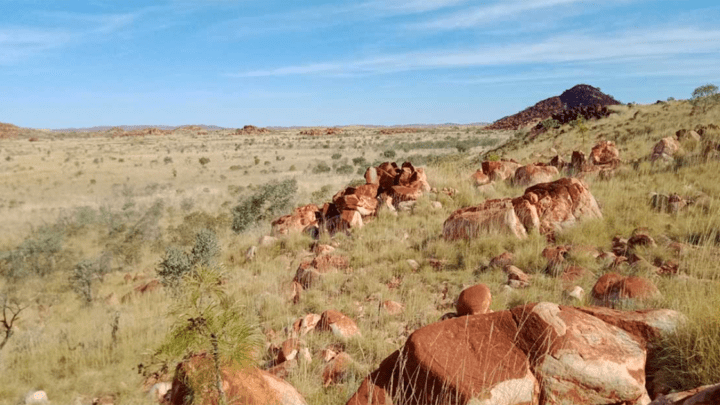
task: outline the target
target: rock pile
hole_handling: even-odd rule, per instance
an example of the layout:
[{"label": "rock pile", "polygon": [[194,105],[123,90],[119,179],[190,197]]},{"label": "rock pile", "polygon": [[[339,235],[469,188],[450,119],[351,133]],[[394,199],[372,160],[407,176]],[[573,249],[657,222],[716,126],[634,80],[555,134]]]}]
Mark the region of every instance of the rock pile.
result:
[{"label": "rock pile", "polygon": [[236,136],[237,135],[252,135],[270,133],[270,130],[266,128],[261,128],[251,125],[245,125],[244,127],[235,131]]},{"label": "rock pile", "polygon": [[343,131],[343,129],[334,127],[332,128],[315,128],[304,130],[299,132],[299,135],[312,136],[335,135],[341,134]]}]

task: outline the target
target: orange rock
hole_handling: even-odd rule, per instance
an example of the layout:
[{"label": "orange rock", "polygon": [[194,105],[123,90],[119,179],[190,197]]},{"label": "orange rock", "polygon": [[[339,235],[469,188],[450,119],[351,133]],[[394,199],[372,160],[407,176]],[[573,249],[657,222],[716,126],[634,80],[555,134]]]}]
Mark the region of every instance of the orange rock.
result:
[{"label": "orange rock", "polygon": [[488,312],[492,298],[490,290],[485,284],[478,284],[464,289],[459,295],[456,309],[459,316],[483,314]]},{"label": "orange rock", "polygon": [[551,181],[556,176],[560,174],[556,167],[539,163],[519,167],[515,172],[513,178],[513,184],[521,186],[531,186],[540,183],[546,183]]},{"label": "orange rock", "polygon": [[[223,387],[227,398],[231,398],[238,403],[259,405],[264,404],[295,405],[303,405],[307,403],[295,388],[283,380],[267,372],[253,367],[242,370],[236,370],[225,367],[221,369]],[[216,389],[204,389],[198,392],[193,389],[194,384],[188,384],[188,381],[203,382],[208,386],[212,386],[212,382],[198,380],[212,375],[213,363],[209,355],[200,353],[178,364],[176,368],[169,397],[169,403],[173,405],[187,405],[187,398],[194,398],[194,403],[205,404],[218,404]]]},{"label": "orange rock", "polygon": [[343,338],[347,338],[361,334],[357,324],[350,318],[338,311],[332,310],[326,310],[321,314],[321,318],[316,327],[316,330],[321,331],[329,331],[338,336]]},{"label": "orange rock", "polygon": [[352,361],[351,357],[345,352],[341,352],[328,362],[323,370],[322,376],[323,380],[323,386],[327,387],[332,384],[338,384],[345,377],[348,367]]}]

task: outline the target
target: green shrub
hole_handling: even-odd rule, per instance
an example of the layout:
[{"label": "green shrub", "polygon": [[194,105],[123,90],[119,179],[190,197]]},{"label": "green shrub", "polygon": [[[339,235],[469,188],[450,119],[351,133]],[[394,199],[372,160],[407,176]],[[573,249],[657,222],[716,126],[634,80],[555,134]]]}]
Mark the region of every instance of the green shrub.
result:
[{"label": "green shrub", "polygon": [[353,166],[349,165],[344,165],[337,167],[335,171],[338,174],[344,175],[351,174],[355,171],[354,170]]},{"label": "green shrub", "polygon": [[311,202],[317,204],[321,204],[327,201],[332,197],[333,193],[333,186],[329,184],[323,186],[318,190],[311,194]]},{"label": "green shrub", "polygon": [[357,157],[352,159],[353,164],[356,166],[360,166],[364,170],[368,165],[368,163],[364,156],[363,158],[361,155],[361,157]]},{"label": "green shrub", "polygon": [[316,174],[327,173],[331,171],[331,167],[324,162],[319,162],[316,166],[312,168],[312,173]]},{"label": "green shrub", "polygon": [[331,159],[335,160],[339,160],[342,156],[342,154],[338,153],[334,153],[331,157]]},{"label": "green shrub", "polygon": [[199,159],[199,163],[203,166],[210,162],[210,159],[206,157],[202,157]]},{"label": "green shrub", "polygon": [[393,150],[385,150],[382,154],[382,156],[388,159],[392,159],[396,157],[396,152]]},{"label": "green shrub", "polygon": [[242,198],[237,206],[232,209],[232,230],[237,233],[244,231],[252,225],[260,221],[270,219],[278,215],[289,208],[298,188],[296,179],[289,179],[281,182],[273,181],[262,185],[253,195]]},{"label": "green shrub", "polygon": [[0,258],[3,264],[3,268],[2,272],[9,278],[20,278],[31,275],[45,276],[56,270],[57,265],[57,261],[63,245],[64,234],[58,226],[45,226],[36,230],[33,235],[25,240],[14,250],[4,253]]},{"label": "green shrub", "polygon": [[110,261],[111,257],[107,254],[103,254],[100,258],[94,260],[83,260],[74,267],[69,279],[70,286],[78,295],[85,304],[90,304],[93,299],[93,281],[99,278],[106,274],[110,271]]}]

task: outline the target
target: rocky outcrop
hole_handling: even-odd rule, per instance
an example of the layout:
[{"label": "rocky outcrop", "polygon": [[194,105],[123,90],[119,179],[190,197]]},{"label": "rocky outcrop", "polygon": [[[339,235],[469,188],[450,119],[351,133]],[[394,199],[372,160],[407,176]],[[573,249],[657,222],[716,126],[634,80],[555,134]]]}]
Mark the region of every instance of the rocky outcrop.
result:
[{"label": "rocky outcrop", "polygon": [[532,106],[516,114],[502,118],[485,128],[489,129],[516,130],[538,122],[547,118],[552,118],[557,120],[562,124],[575,120],[579,114],[586,119],[601,118],[611,113],[605,106],[619,104],[614,98],[601,92],[599,88],[583,84],[579,84],[565,91],[560,95],[543,100]]},{"label": "rocky outcrop", "polygon": [[398,209],[403,203],[415,201],[426,192],[430,191],[430,186],[427,181],[427,176],[422,168],[415,168],[410,162],[406,162],[399,166],[394,162],[385,162],[377,167],[371,167],[366,170],[365,176],[366,184],[355,187],[349,187],[336,193],[330,203],[325,203],[319,211],[319,228],[331,234],[347,231],[350,229],[362,227],[367,219],[375,215],[381,203],[392,209]]},{"label": "rocky outcrop", "polygon": [[679,317],[666,310],[629,312],[614,311],[602,308],[575,308],[549,303],[538,303],[521,306],[506,311],[452,318],[426,326],[412,333],[403,347],[389,356],[362,383],[347,405],[426,405],[443,403],[462,404],[477,404],[550,405],[571,403],[576,404],[646,404],[651,402],[645,387],[645,368],[648,344],[651,337],[672,333],[678,325]]},{"label": "rocky outcrop", "polygon": [[286,235],[292,232],[301,232],[310,226],[317,225],[320,212],[320,208],[314,204],[309,204],[294,209],[292,213],[278,218],[271,223],[273,235]]},{"label": "rocky outcrop", "polygon": [[618,150],[613,141],[601,141],[592,148],[589,158],[591,165],[597,166],[616,167],[620,162]]},{"label": "rocky outcrop", "polygon": [[488,200],[477,206],[463,208],[453,212],[443,225],[443,238],[450,240],[474,238],[481,234],[500,232],[514,235],[521,238],[526,236],[530,229],[539,229],[542,234],[569,227],[584,219],[602,218],[602,214],[595,199],[583,181],[572,178],[563,178],[550,183],[541,183],[526,189],[523,197]]}]

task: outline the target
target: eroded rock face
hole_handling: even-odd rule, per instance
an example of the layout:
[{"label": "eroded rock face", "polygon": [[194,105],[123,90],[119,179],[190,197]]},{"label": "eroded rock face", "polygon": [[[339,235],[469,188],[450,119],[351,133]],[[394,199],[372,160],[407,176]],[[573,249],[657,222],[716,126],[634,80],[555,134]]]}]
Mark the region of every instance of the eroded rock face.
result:
[{"label": "eroded rock face", "polygon": [[649,339],[672,331],[677,325],[678,314],[667,310],[621,312],[603,308],[575,308],[549,303],[535,303],[499,312],[450,318],[424,327],[411,334],[405,346],[388,357],[363,382],[347,405],[367,405],[494,404],[534,405],[587,404],[622,404],[645,405],[650,402],[645,386],[646,349]]},{"label": "eroded rock face", "polygon": [[309,204],[301,207],[295,208],[291,214],[280,217],[272,222],[272,235],[285,235],[294,232],[300,232],[310,225],[317,225],[318,221],[318,216],[320,209],[316,204]]},{"label": "eroded rock face", "polygon": [[[305,400],[297,390],[285,381],[265,371],[253,367],[243,370],[234,370],[227,368],[221,369],[223,387],[227,398],[231,398],[239,403],[256,405],[267,404],[290,405],[306,405]],[[210,371],[213,367],[211,357],[205,354],[201,354],[184,361],[177,366],[169,398],[169,403],[175,405],[188,405],[192,403],[207,404],[215,404],[219,402],[212,380],[207,382],[207,389],[197,392],[193,391],[192,384],[187,383],[188,379],[194,379],[213,375]]]},{"label": "eroded rock face", "polygon": [[481,186],[490,183],[490,178],[481,170],[477,170],[476,172],[471,175],[471,179],[472,179],[475,186]]},{"label": "eroded rock face", "polygon": [[557,168],[553,166],[540,163],[535,163],[518,168],[515,172],[513,178],[513,184],[521,186],[532,186],[539,183],[544,183],[552,181],[555,176],[559,175],[559,172]]},{"label": "eroded rock face", "polygon": [[662,396],[649,404],[651,405],[715,405],[720,404],[720,384],[716,384],[714,385],[703,386],[691,390]]}]

